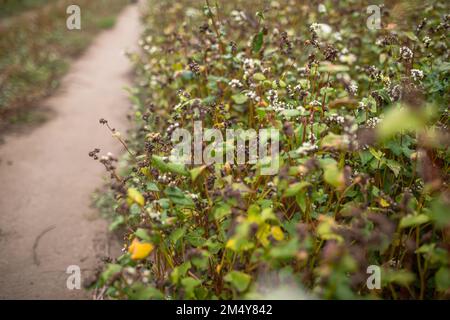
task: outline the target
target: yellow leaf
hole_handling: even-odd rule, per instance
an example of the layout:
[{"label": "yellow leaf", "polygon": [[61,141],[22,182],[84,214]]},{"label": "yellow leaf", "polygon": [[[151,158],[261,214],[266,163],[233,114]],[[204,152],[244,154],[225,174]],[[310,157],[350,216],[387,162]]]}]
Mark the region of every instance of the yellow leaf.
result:
[{"label": "yellow leaf", "polygon": [[318,216],[320,222],[316,230],[317,234],[321,239],[326,240],[336,240],[340,243],[342,243],[344,239],[343,239],[341,235],[335,233],[333,230],[339,226],[336,223],[333,218],[322,215]]},{"label": "yellow leaf", "polygon": [[382,207],[388,207],[390,206],[389,202],[387,202],[384,198],[380,198],[379,202]]},{"label": "yellow leaf", "polygon": [[144,167],[140,169],[140,172],[146,176],[146,177],[151,178],[151,176],[150,171],[148,167]]},{"label": "yellow leaf", "polygon": [[282,230],[279,226],[273,226],[271,229],[271,233],[274,239],[278,241],[280,241],[284,240],[284,234]]},{"label": "yellow leaf", "polygon": [[270,243],[269,239],[268,241],[268,237],[271,233],[271,230],[269,225],[264,223],[259,228],[257,234],[256,232],[256,237],[261,243],[264,247],[267,247]]},{"label": "yellow leaf", "polygon": [[226,248],[234,250],[235,249],[236,241],[234,238],[232,238],[228,240],[226,244]]},{"label": "yellow leaf", "polygon": [[129,245],[128,251],[131,255],[132,260],[139,260],[144,259],[152,252],[154,248],[154,244],[144,242],[140,242],[137,238],[135,238],[130,246]]},{"label": "yellow leaf", "polygon": [[145,204],[145,200],[141,193],[138,190],[134,188],[129,188],[127,191],[128,198],[132,201],[140,205],[140,206],[144,206]]}]

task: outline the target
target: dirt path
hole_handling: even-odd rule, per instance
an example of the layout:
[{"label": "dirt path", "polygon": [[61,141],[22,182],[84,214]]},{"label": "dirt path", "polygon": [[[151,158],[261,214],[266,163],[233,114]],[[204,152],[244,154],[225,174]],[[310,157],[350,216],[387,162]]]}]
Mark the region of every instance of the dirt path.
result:
[{"label": "dirt path", "polygon": [[0,148],[0,298],[57,299],[91,298],[84,290],[68,290],[66,286],[67,277],[66,270],[69,265],[79,265],[82,271],[82,279],[90,275],[98,265],[101,257],[109,255],[110,247],[107,230],[107,222],[100,218],[96,210],[90,207],[90,196],[94,190],[102,185],[104,172],[100,165],[88,157],[88,151],[100,146],[103,154],[110,151],[117,155],[121,150],[120,146],[98,122],[98,118],[106,118],[123,132],[126,125],[125,116],[129,102],[123,87],[129,84],[131,68],[127,58],[121,53],[125,49],[134,49],[140,32],[137,5],[131,5],[124,10],[118,19],[115,28],[100,34],[83,56],[73,64],[71,70],[63,81],[61,89],[52,97],[42,102],[57,114],[54,119],[27,135],[9,136]]}]

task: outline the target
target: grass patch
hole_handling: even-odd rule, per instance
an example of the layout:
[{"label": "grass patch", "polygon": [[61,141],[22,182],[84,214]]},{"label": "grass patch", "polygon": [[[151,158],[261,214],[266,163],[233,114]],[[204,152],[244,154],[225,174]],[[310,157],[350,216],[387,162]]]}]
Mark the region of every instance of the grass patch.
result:
[{"label": "grass patch", "polygon": [[89,44],[93,38],[99,31],[112,27],[115,22],[115,17],[129,1],[125,0],[101,0],[95,1],[81,0],[76,3],[81,7],[82,30],[67,30],[66,25],[67,14],[66,9],[72,2],[68,0],[51,1],[45,6],[37,7],[30,14],[14,16],[3,25],[0,25],[0,116],[13,113],[13,110],[24,106],[43,97],[56,88],[62,75],[66,72],[71,58],[82,52]]},{"label": "grass patch", "polygon": [[116,22],[116,18],[111,16],[112,17],[105,17],[101,19],[97,22],[97,26],[101,29],[109,29],[113,28]]}]

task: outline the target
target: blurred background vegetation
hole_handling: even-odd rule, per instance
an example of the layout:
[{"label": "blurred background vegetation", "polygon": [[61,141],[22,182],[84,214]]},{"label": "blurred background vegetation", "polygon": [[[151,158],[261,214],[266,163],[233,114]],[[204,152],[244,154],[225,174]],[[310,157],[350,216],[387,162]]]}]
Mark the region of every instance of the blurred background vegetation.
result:
[{"label": "blurred background vegetation", "polygon": [[[79,0],[75,2],[68,0],[52,0],[48,1],[40,0],[0,0],[0,125],[30,119],[26,115],[30,105],[56,88],[62,75],[67,71],[70,59],[79,54],[88,46],[94,35],[100,31],[114,26],[116,16],[130,0]],[[67,15],[66,10],[70,4],[78,4],[81,9],[81,30],[68,30],[66,26]]]}]

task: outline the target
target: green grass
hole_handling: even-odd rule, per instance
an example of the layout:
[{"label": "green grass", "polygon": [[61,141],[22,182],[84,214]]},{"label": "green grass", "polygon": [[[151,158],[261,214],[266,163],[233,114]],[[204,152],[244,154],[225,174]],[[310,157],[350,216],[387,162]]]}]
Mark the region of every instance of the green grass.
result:
[{"label": "green grass", "polygon": [[105,17],[101,19],[97,22],[97,26],[101,29],[110,29],[114,26],[116,22],[116,18],[112,16],[110,17]]},{"label": "green grass", "polygon": [[0,14],[0,18],[3,18],[12,16],[23,12],[32,9],[48,4],[48,3],[58,1],[56,0],[4,0],[0,0],[0,5],[1,9]]},{"label": "green grass", "polygon": [[[82,30],[68,30],[66,26],[66,8],[73,2],[69,0],[48,1],[48,6],[37,8],[39,2],[43,5],[43,1],[21,1],[21,9],[28,8],[33,4],[37,9],[33,12],[33,17],[18,15],[10,18],[7,24],[0,25],[0,117],[4,117],[14,114],[14,110],[21,108],[43,97],[56,88],[60,79],[67,71],[71,58],[81,53],[89,44],[95,35],[102,30],[110,28],[115,24],[115,17],[129,1],[125,0],[100,0],[96,1],[84,0],[76,1],[82,9]],[[2,10],[2,15],[6,12],[13,12],[13,7],[19,13],[19,1],[15,5],[4,1],[6,11]]]}]

